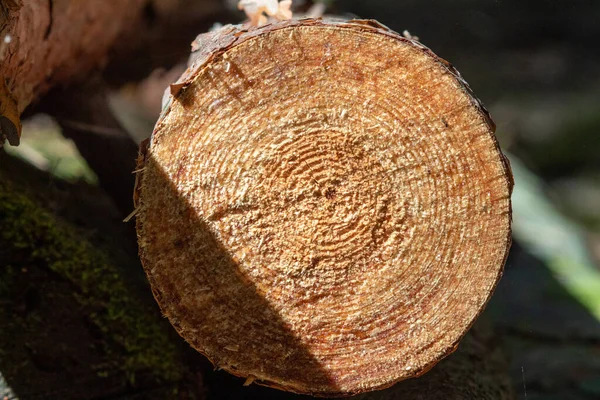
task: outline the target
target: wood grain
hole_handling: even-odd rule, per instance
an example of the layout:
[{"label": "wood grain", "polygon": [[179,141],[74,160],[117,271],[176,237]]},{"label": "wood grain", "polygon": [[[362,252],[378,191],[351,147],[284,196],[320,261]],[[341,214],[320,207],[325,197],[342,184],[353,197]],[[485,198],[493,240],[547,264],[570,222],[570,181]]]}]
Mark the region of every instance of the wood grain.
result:
[{"label": "wood grain", "polygon": [[288,21],[248,30],[230,26],[197,39],[195,62],[172,88],[172,94],[139,166],[144,169],[137,190],[139,251],[158,303],[180,334],[218,367],[261,384],[295,392],[324,396],[341,396],[385,388],[401,380],[422,375],[453,350],[487,303],[500,277],[510,244],[512,180],[508,164],[500,151],[490,117],[455,69],[416,41],[405,38],[372,21],[338,21],[304,20]]}]

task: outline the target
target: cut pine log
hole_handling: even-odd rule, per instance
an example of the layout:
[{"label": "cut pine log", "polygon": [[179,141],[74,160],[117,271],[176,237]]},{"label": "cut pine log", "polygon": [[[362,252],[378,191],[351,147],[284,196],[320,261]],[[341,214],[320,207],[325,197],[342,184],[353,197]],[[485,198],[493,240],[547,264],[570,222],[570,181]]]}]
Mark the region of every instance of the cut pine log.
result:
[{"label": "cut pine log", "polygon": [[341,396],[385,388],[397,382],[422,375],[454,350],[488,301],[500,277],[510,244],[512,176],[494,135],[494,122],[455,69],[417,41],[405,38],[372,21],[327,21],[306,19],[246,29],[230,26],[197,38],[192,65],[171,89],[171,95],[149,142],[140,155],[136,192],[137,226],[141,258],[158,304],[180,334],[218,367],[256,383],[290,391],[321,396]]},{"label": "cut pine log", "polygon": [[[199,9],[214,10],[216,1],[209,0],[130,0],[125,3],[120,0],[88,1],[66,0],[1,0],[0,5],[0,147],[7,139],[12,146],[19,143],[21,127],[19,116],[31,104],[53,87],[84,81],[92,71],[105,65],[110,51],[117,46],[122,53],[131,50],[126,44],[137,43],[144,37],[157,34],[156,30],[148,28],[145,23],[146,14],[150,14],[152,28],[167,26],[176,13],[197,14]],[[191,22],[177,16],[189,26]]]},{"label": "cut pine log", "polygon": [[136,17],[147,1],[143,0],[134,0],[125,8],[121,2],[80,2],[68,0],[55,1],[39,0],[7,0],[0,3],[0,78],[0,116],[2,122],[0,134],[0,146],[7,139],[11,145],[18,145],[21,127],[19,116],[30,103],[54,86],[82,79],[85,75],[105,61],[108,51],[119,36]]}]

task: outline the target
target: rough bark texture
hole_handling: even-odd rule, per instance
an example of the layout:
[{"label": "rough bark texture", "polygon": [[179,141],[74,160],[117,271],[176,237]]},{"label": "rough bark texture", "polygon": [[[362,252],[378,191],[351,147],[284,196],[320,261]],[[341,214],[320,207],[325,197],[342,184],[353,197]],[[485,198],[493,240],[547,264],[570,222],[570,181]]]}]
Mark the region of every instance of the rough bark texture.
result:
[{"label": "rough bark texture", "polygon": [[197,38],[192,65],[171,89],[171,96],[139,163],[143,172],[136,191],[140,253],[156,299],[179,333],[218,367],[258,383],[295,392],[324,396],[339,396],[385,388],[401,380],[420,376],[453,351],[488,301],[501,274],[510,243],[510,197],[513,177],[495,139],[493,121],[455,69],[416,41],[405,38],[372,21],[334,21],[304,20],[284,22],[253,29],[229,26]]},{"label": "rough bark texture", "polygon": [[[0,112],[1,144],[7,138],[11,144],[18,144],[21,126],[18,117],[27,106],[53,87],[84,79],[90,71],[107,63],[109,51],[118,41],[121,49],[130,51],[132,42],[136,43],[149,32],[156,33],[159,29],[148,29],[140,21],[150,12],[151,23],[160,26],[169,25],[168,21],[178,9],[188,10],[188,14],[193,14],[198,7],[192,7],[193,2],[204,10],[216,9],[216,1],[162,0],[132,0],[125,2],[118,0],[96,1],[52,0],[7,0],[0,3]],[[155,22],[161,18],[167,22],[161,25]]]},{"label": "rough bark texture", "polygon": [[[132,0],[124,7],[122,2],[84,2],[65,0],[33,0],[29,1],[9,0],[0,4],[0,37],[5,43],[0,70],[0,113],[10,119],[20,132],[18,115],[35,99],[54,85],[62,84],[82,76],[105,61],[109,49],[131,20],[135,20],[145,2],[144,0]],[[19,142],[13,136],[7,136],[12,145]]]}]

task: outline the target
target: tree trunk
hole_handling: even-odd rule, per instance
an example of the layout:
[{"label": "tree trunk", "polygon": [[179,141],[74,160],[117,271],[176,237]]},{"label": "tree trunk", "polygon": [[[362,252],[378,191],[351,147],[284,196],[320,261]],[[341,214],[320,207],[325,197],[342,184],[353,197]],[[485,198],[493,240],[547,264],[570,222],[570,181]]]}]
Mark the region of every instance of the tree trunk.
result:
[{"label": "tree trunk", "polygon": [[[53,87],[83,80],[93,69],[106,65],[110,51],[116,44],[122,53],[135,49],[132,43],[140,43],[142,38],[162,32],[161,27],[172,27],[174,15],[198,15],[198,9],[213,13],[217,8],[215,0],[194,1],[188,0],[130,0],[126,2],[119,0],[96,1],[54,0],[5,0],[0,3],[0,79],[0,146],[7,139],[13,145],[18,145],[21,127],[19,116],[30,104]],[[171,37],[181,37],[180,32],[169,32]],[[153,48],[145,52],[156,51],[156,46],[147,46]]]},{"label": "tree trunk", "polygon": [[142,149],[136,193],[140,254],[157,302],[180,334],[218,367],[253,382],[294,392],[323,396],[342,396],[389,387],[399,381],[420,376],[453,351],[488,301],[500,277],[510,244],[512,175],[495,139],[493,121],[456,70],[415,40],[405,38],[372,21],[326,21],[308,20],[282,22],[252,29],[228,26],[197,38],[191,66],[175,85],[147,148]]}]

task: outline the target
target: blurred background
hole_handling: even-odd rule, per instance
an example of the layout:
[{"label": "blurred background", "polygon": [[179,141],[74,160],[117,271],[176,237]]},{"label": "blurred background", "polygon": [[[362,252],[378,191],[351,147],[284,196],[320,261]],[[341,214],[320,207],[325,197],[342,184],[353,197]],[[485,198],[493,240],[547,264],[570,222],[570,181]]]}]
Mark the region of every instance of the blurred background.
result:
[{"label": "blurred background", "polygon": [[[374,19],[399,32],[406,30],[458,69],[489,110],[497,125],[497,136],[512,165],[515,181],[513,198],[514,242],[504,276],[485,314],[504,352],[516,399],[600,400],[600,1],[590,0],[402,0],[331,0],[324,3],[327,14]],[[109,105],[116,119],[137,142],[149,135],[160,111],[161,91],[183,71],[190,43],[198,33],[204,32],[217,23],[237,23],[245,17],[236,7],[236,1],[211,1],[208,12],[189,17],[188,29],[160,39],[179,45],[158,47],[147,64],[150,74],[146,79],[129,82],[126,78],[113,79],[117,64],[108,64],[105,79],[110,82]],[[80,185],[97,187],[97,198],[104,196],[97,177],[82,157],[73,141],[64,137],[63,131],[70,121],[59,123],[46,115],[43,102],[28,111],[20,147],[7,147],[8,156],[19,159],[47,174],[45,179],[59,192]],[[9,398],[64,398],[45,392],[42,383],[22,382],[14,372],[14,360],[0,350],[0,394]],[[200,372],[182,378],[187,386],[204,385],[198,392],[210,395],[211,385],[231,384],[241,386],[240,381],[222,372],[214,373],[193,355],[188,355],[201,365],[203,383],[197,383]],[[235,398],[265,398],[274,395],[266,388],[237,393]],[[109,398],[164,398],[164,392],[148,392],[142,396],[131,389],[129,393]],[[305,12],[314,2],[294,1],[296,8]],[[109,129],[101,121],[81,129]],[[40,369],[49,363],[42,358]]]}]

